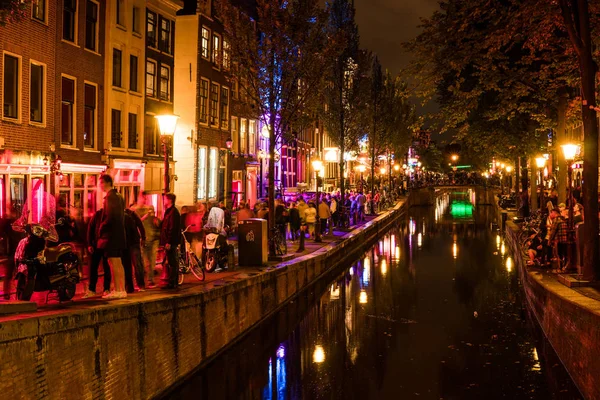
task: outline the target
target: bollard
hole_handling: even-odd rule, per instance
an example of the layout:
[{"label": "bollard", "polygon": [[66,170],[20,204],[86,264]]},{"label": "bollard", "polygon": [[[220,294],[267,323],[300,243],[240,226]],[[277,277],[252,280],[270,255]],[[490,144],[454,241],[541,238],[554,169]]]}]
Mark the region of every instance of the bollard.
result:
[{"label": "bollard", "polygon": [[297,251],[298,252],[303,252],[305,249],[305,225],[302,225],[300,229],[300,234],[299,247]]}]

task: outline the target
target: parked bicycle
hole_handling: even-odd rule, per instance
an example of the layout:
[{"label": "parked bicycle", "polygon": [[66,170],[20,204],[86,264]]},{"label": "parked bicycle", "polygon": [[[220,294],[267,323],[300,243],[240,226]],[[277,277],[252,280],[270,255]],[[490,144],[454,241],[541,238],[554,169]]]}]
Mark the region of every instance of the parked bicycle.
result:
[{"label": "parked bicycle", "polygon": [[[199,281],[205,281],[205,273],[204,268],[200,260],[193,251],[190,241],[186,238],[185,233],[187,233],[190,228],[195,226],[195,224],[191,224],[182,231],[182,235],[185,246],[185,251],[183,255],[182,254],[180,246],[178,246],[178,250],[176,253],[179,271],[178,278],[178,284],[180,285],[184,282],[185,276],[191,272]],[[166,257],[165,258],[164,248],[160,248],[159,251],[163,255],[162,260],[160,263],[165,268],[168,261]]]},{"label": "parked bicycle", "polygon": [[276,255],[285,255],[287,252],[287,243],[284,237],[281,232],[278,228],[271,228],[271,236],[269,240],[269,248],[274,250]]}]

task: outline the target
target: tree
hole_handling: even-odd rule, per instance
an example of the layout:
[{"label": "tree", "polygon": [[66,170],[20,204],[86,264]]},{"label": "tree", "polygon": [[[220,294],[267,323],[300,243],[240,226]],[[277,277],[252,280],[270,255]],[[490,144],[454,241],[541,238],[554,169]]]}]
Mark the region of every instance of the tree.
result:
[{"label": "tree", "polygon": [[584,279],[593,280],[600,278],[599,233],[598,208],[598,125],[596,113],[596,75],[598,68],[593,56],[592,28],[590,22],[590,13],[587,0],[559,0],[562,17],[578,61],[582,99],[581,111],[584,130],[584,164],[583,177],[585,184],[583,190],[583,206],[587,216],[583,229],[586,243],[584,247],[582,269]]},{"label": "tree", "polygon": [[252,18],[231,2],[226,0],[217,3],[218,16],[224,23],[230,46],[231,61],[235,66],[234,74],[240,78],[240,89],[256,106],[261,119],[269,131],[268,203],[271,215],[269,219],[269,232],[274,228],[274,209],[275,187],[274,183],[275,153],[277,144],[291,135],[291,128],[298,119],[306,115],[303,111],[314,101],[319,98],[322,85],[322,66],[329,50],[325,33],[326,13],[319,6],[317,0],[256,0],[254,10],[256,18]]},{"label": "tree", "polygon": [[350,150],[354,150],[359,139],[365,131],[365,123],[364,119],[367,100],[364,95],[364,87],[366,71],[369,67],[370,53],[359,50],[359,37],[358,30],[355,20],[355,8],[348,0],[334,0],[327,5],[328,18],[327,31],[328,41],[333,44],[326,71],[324,98],[323,102],[328,105],[324,113],[324,121],[331,138],[340,148],[339,171],[340,193],[340,204],[345,205],[345,180],[344,175],[345,163],[344,154]]},{"label": "tree", "polygon": [[0,26],[4,26],[8,23],[15,22],[19,21],[26,16],[26,10],[30,2],[32,1],[28,0],[27,1],[21,0],[0,0]]}]

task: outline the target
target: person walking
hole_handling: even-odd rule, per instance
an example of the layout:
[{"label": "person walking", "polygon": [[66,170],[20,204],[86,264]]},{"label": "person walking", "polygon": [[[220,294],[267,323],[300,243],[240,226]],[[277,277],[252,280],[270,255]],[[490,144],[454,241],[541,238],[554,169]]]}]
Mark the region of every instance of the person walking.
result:
[{"label": "person walking", "polygon": [[308,204],[308,208],[305,211],[305,221],[308,227],[309,235],[314,238],[315,232],[315,225],[317,221],[317,211],[315,207],[315,204],[311,202],[311,203]]},{"label": "person walking", "polygon": [[236,217],[238,222],[254,218],[254,213],[250,208],[250,207],[249,203],[245,202],[242,201],[240,204],[240,208],[237,212]]},{"label": "person walking", "polygon": [[322,201],[319,205],[318,212],[320,226],[319,230],[320,234],[325,234],[326,228],[327,230],[328,221],[331,216],[330,206],[328,205],[326,201]]},{"label": "person walking", "polygon": [[291,235],[292,240],[294,241],[298,239],[300,234],[301,222],[300,214],[295,202],[292,202],[289,211],[289,220]]},{"label": "person walking", "polygon": [[97,244],[99,224],[102,217],[102,208],[93,215],[88,224],[87,237],[87,247],[89,255],[89,269],[89,282],[88,289],[82,298],[89,298],[98,296],[96,290],[98,278],[98,274],[100,263],[102,262],[104,274],[103,281],[103,287],[104,289],[103,296],[110,294],[111,277],[110,268],[106,257],[104,257],[104,252],[98,248],[98,242]]},{"label": "person walking", "polygon": [[168,289],[176,289],[178,282],[178,272],[177,251],[177,247],[180,241],[181,229],[180,225],[181,221],[179,211],[175,208],[176,195],[172,193],[168,193],[163,196],[164,207],[166,208],[161,226],[160,239],[160,245],[165,247],[165,256],[168,263],[168,284],[163,288]]},{"label": "person walking", "polygon": [[103,251],[105,257],[107,257],[111,270],[111,274],[114,284],[114,291],[101,296],[106,299],[117,299],[126,298],[127,294],[125,288],[124,271],[121,258],[125,245],[124,211],[125,207],[123,197],[113,188],[113,178],[109,175],[105,174],[100,177],[100,187],[106,194],[101,215],[97,243],[97,247]]},{"label": "person walking", "polygon": [[146,277],[148,281],[147,287],[152,288],[155,286],[154,277],[160,234],[160,221],[155,214],[154,206],[150,205],[146,214],[141,218],[144,225],[144,229],[146,234],[146,240],[142,247],[144,265],[146,269]]},{"label": "person walking", "polygon": [[126,284],[126,289],[129,294],[135,291],[133,280],[134,273],[139,291],[145,291],[145,276],[141,248],[146,239],[145,229],[142,221],[134,211],[128,209],[124,211],[127,248],[123,251],[122,260],[125,272]]},{"label": "person walking", "polygon": [[338,226],[339,222],[339,218],[338,203],[337,196],[332,196],[331,198],[330,209],[332,220],[332,225],[331,229],[333,230],[334,227]]}]

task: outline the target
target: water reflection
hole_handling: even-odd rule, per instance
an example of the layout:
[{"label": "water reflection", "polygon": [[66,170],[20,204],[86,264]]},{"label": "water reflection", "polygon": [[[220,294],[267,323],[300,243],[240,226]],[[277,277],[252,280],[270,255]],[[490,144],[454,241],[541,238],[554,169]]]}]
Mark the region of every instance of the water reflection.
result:
[{"label": "water reflection", "polygon": [[244,340],[200,372],[173,395],[173,399],[382,399],[415,398],[435,399],[524,398],[530,399],[578,398],[578,394],[562,368],[552,357],[551,348],[536,338],[526,315],[512,258],[498,250],[504,246],[502,238],[481,227],[488,226],[494,212],[473,205],[473,220],[462,218],[453,221],[448,210],[454,200],[472,199],[471,194],[447,195],[432,208],[413,209],[405,227],[399,227],[382,238],[368,251],[339,275],[301,296],[270,320],[262,324]]}]

